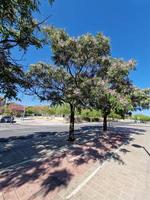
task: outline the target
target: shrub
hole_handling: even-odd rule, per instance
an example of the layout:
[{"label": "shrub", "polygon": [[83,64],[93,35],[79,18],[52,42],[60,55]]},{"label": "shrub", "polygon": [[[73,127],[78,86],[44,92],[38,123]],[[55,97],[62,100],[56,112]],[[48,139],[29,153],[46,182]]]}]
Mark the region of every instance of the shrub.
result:
[{"label": "shrub", "polygon": [[150,116],[148,116],[141,114],[137,114],[132,117],[134,120],[146,121],[150,121]]}]

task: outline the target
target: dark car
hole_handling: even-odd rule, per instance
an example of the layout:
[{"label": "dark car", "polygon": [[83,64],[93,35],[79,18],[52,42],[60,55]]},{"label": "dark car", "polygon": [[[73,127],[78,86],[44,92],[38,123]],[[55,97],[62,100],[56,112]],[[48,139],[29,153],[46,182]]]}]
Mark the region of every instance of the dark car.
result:
[{"label": "dark car", "polygon": [[10,116],[5,116],[1,118],[0,122],[3,123],[13,123],[14,121],[14,117]]}]

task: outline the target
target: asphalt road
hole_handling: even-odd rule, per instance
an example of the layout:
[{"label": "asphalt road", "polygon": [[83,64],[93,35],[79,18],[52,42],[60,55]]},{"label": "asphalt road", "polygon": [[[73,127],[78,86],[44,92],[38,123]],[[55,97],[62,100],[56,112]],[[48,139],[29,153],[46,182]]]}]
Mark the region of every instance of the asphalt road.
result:
[{"label": "asphalt road", "polygon": [[[67,132],[69,129],[69,125],[67,124],[61,124],[43,125],[33,125],[15,124],[4,124],[0,123],[0,138],[5,138],[14,137],[25,136],[35,134],[40,132],[44,133],[46,132],[53,133],[59,132],[57,133],[63,132]],[[142,128],[150,128],[150,124],[138,124],[123,122],[116,122],[112,123],[108,123],[108,127],[128,127],[132,126],[136,128],[137,126]],[[102,128],[102,122],[97,122],[99,123],[89,123],[75,124],[75,131],[84,127],[87,129],[89,128],[87,127],[92,127],[101,126]]]},{"label": "asphalt road", "polygon": [[[57,132],[67,132],[69,130],[69,126],[67,124],[61,125],[58,124],[54,125],[32,125],[14,124],[0,124],[0,138],[5,138],[14,137],[25,136],[38,133],[41,132],[43,133],[46,132],[52,133]],[[103,124],[101,123],[85,123],[81,124],[76,124],[75,126],[75,130],[80,129],[82,127],[94,126],[99,126]]]}]

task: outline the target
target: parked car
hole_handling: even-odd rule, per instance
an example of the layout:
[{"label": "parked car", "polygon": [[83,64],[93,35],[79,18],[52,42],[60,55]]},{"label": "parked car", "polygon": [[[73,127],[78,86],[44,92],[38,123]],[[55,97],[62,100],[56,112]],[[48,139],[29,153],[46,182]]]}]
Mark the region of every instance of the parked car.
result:
[{"label": "parked car", "polygon": [[2,123],[13,123],[14,121],[14,117],[12,116],[3,116],[0,121]]}]

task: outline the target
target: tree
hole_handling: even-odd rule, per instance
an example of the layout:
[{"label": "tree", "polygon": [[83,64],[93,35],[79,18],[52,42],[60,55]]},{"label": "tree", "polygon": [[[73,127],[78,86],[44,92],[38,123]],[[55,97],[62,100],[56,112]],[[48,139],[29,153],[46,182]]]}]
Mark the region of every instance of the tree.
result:
[{"label": "tree", "polygon": [[113,113],[120,115],[123,119],[127,113],[128,114],[133,111],[137,110],[148,109],[150,106],[150,90],[148,89],[140,89],[134,86],[131,79],[129,77],[130,72],[135,69],[136,62],[133,60],[126,61],[126,62],[120,59],[116,59],[107,57],[103,61],[103,67],[99,68],[98,72],[97,70],[97,75],[93,80],[89,80],[89,91],[85,91],[90,95],[89,101],[90,100],[89,104],[93,107],[101,111],[103,118],[103,131],[107,131],[107,117],[112,113]]},{"label": "tree", "polygon": [[45,115],[46,116],[47,115],[49,111],[49,107],[47,106],[27,106],[25,109],[25,115],[28,116],[34,115],[37,116],[41,116]]},{"label": "tree", "polygon": [[[0,49],[7,50],[17,46],[22,49],[26,49],[31,45],[33,45],[40,48],[42,40],[37,37],[36,31],[38,31],[41,29],[40,25],[41,25],[33,16],[35,12],[39,12],[39,4],[40,4],[39,0],[27,0],[29,1],[23,0],[13,0],[9,1],[8,0],[4,1],[1,1],[0,8],[0,39]],[[49,0],[50,4],[51,3],[55,0]]]},{"label": "tree", "polygon": [[80,100],[78,90],[75,84],[72,80],[72,77],[61,67],[54,67],[50,65],[43,63],[38,63],[34,65],[31,65],[30,70],[27,75],[27,77],[30,83],[29,87],[30,89],[30,93],[33,94],[37,95],[41,101],[47,101],[53,105],[67,103],[70,105],[70,125],[69,136],[69,140],[72,141],[74,140],[74,124],[75,106],[80,104]]},{"label": "tree", "polygon": [[108,74],[108,78],[110,81],[111,87],[113,90],[114,88],[116,92],[121,95],[122,99],[126,100],[128,102],[127,106],[126,103],[120,110],[116,110],[117,114],[120,114],[123,118],[124,116],[124,114],[129,114],[133,111],[139,110],[148,109],[150,108],[150,90],[149,88],[145,89],[141,89],[134,85],[132,81],[129,77],[131,71],[136,69],[136,63],[134,60],[130,60],[127,62],[125,62],[121,60],[115,60],[117,59],[113,60],[112,66],[109,69]]},{"label": "tree", "polygon": [[3,94],[4,94],[4,98],[10,98],[8,99],[15,98],[16,98],[18,90],[18,86],[20,87],[24,86],[24,73],[21,66],[17,65],[17,64],[12,62],[12,59],[8,56],[6,56],[5,52],[0,52],[0,93]]},{"label": "tree", "polygon": [[108,55],[110,50],[109,44],[109,40],[103,35],[99,33],[95,36],[88,34],[81,36],[77,38],[70,37],[64,30],[60,30],[53,27],[48,27],[44,29],[44,30],[51,45],[53,54],[53,59],[57,67],[53,67],[49,65],[41,63],[36,64],[31,66],[29,74],[31,80],[29,81],[33,92],[35,94],[42,100],[50,101],[55,104],[68,103],[70,106],[70,117],[69,140],[74,142],[74,126],[75,110],[84,105],[84,100],[81,95],[81,91],[83,87],[87,87],[84,83],[85,79],[87,79],[94,76],[97,68],[100,64],[102,57]]},{"label": "tree", "polygon": [[[11,50],[16,47],[20,50],[26,51],[28,47],[32,45],[38,48],[42,46],[43,39],[39,39],[38,35],[41,30],[41,24],[33,17],[34,13],[39,11],[39,0],[13,0],[9,1],[9,0],[4,1],[4,0],[0,2],[0,93],[5,95],[5,97],[10,98],[14,98],[17,96],[18,86],[23,86],[24,82],[23,81],[23,71],[20,65],[18,65],[16,59],[12,58]],[[50,0],[51,4],[54,0]]]},{"label": "tree", "polygon": [[19,117],[23,115],[24,111],[24,106],[17,104],[13,103],[9,103],[8,105],[7,103],[7,113],[12,115],[15,116]]},{"label": "tree", "polygon": [[150,107],[150,88],[144,89],[140,89],[136,87],[134,87],[134,89],[130,95],[131,97],[133,108],[133,110],[140,110],[140,111],[144,109],[149,109]]},{"label": "tree", "polygon": [[107,131],[107,118],[112,112],[121,115],[123,118],[128,111],[133,109],[131,96],[130,96],[133,91],[134,88],[130,79],[129,78],[129,72],[135,68],[135,61],[131,60],[127,62],[126,62],[122,60],[106,57],[103,61],[103,65],[97,72],[97,76],[92,79],[87,80],[88,90],[84,91],[84,96],[90,96],[88,100],[88,104],[94,108],[101,111],[101,112],[103,119],[103,131]]}]

